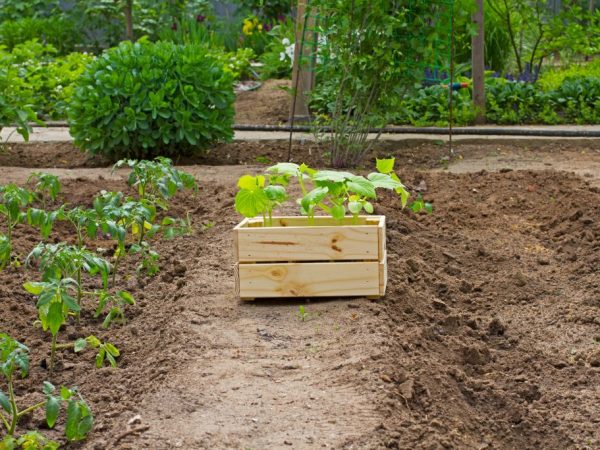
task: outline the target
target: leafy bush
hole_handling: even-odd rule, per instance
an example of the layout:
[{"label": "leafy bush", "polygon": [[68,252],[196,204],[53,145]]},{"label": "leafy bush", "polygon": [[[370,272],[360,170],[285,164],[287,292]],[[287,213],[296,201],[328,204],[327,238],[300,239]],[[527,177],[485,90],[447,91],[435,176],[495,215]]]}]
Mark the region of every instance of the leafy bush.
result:
[{"label": "leafy bush", "polygon": [[52,45],[45,45],[33,40],[15,46],[11,53],[0,51],[0,68],[12,74],[11,92],[6,95],[17,96],[21,105],[29,107],[39,116],[44,118],[61,119],[66,118],[66,106],[72,94],[72,84],[81,74],[87,64],[94,59],[91,55],[76,52],[63,57],[56,57],[57,50]]},{"label": "leafy bush", "polygon": [[17,45],[35,39],[53,46],[62,54],[70,52],[74,50],[77,43],[81,41],[81,37],[77,34],[75,23],[68,19],[60,17],[38,18],[28,18],[30,17],[14,21],[7,21],[0,23],[0,44],[5,45],[10,51]]},{"label": "leafy bush", "polygon": [[278,79],[287,78],[291,76],[293,61],[294,42],[295,38],[294,33],[294,22],[290,19],[275,26],[269,33],[271,40],[267,45],[264,53],[260,56],[260,61],[263,65],[260,71],[262,79],[270,79],[274,78]]},{"label": "leafy bush", "polygon": [[600,59],[599,59],[586,64],[574,64],[563,68],[549,69],[543,72],[538,81],[541,88],[546,91],[559,89],[563,82],[568,78],[594,77],[600,79]]},{"label": "leafy bush", "polygon": [[195,45],[179,45],[163,42],[153,44],[145,41],[135,43],[125,42],[106,52],[91,63],[78,81],[68,112],[71,131],[77,145],[94,153],[100,153],[115,159],[126,157],[144,158],[161,155],[169,156],[189,153],[196,148],[202,148],[218,141],[227,141],[233,137],[232,127],[234,114],[233,101],[232,76],[223,70],[219,61],[209,55],[204,47]]},{"label": "leafy bush", "polygon": [[0,66],[0,133],[4,127],[17,125],[16,131],[27,141],[31,129],[29,122],[38,120],[31,104],[31,98],[27,96],[24,87],[24,82],[18,75],[16,69],[10,66],[6,67]]}]

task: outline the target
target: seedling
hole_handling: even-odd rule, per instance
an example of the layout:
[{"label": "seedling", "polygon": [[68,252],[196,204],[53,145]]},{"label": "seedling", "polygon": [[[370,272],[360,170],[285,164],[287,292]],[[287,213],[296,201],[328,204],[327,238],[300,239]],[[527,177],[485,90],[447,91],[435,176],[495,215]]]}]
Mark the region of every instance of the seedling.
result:
[{"label": "seedling", "polygon": [[102,327],[107,329],[113,322],[122,324],[126,324],[125,311],[127,305],[135,305],[135,301],[133,297],[129,292],[123,291],[118,291],[116,296],[105,291],[99,292],[99,304],[94,314],[94,318],[98,318],[106,309],[107,306],[111,306],[103,322]]},{"label": "seedling", "polygon": [[6,436],[0,443],[0,449],[5,450],[15,449],[19,448],[27,450],[58,450],[60,447],[60,443],[50,440],[37,431],[30,431],[15,439],[13,436]]},{"label": "seedling", "polygon": [[101,342],[96,336],[92,335],[84,339],[79,339],[73,344],[74,350],[76,353],[84,350],[88,345],[92,348],[98,350],[95,360],[96,367],[100,368],[104,366],[105,361],[109,363],[113,368],[117,366],[116,358],[120,356],[120,351],[112,344],[108,342]]},{"label": "seedling", "polygon": [[[14,387],[14,383],[19,374],[22,379],[29,375],[29,351],[27,347],[6,334],[0,333],[0,371],[7,382],[8,394],[0,390],[0,420],[6,430],[7,436],[2,443],[6,445],[13,444],[21,445],[25,448],[44,448],[53,449],[58,448],[55,442],[49,441],[37,432],[29,432],[18,438],[14,437],[19,420],[24,416],[40,408],[45,407],[46,415],[46,420],[48,427],[53,428],[57,420],[63,402],[68,402],[66,417],[65,435],[70,440],[80,440],[85,438],[93,426],[93,417],[87,404],[74,388],[70,389],[63,386],[58,397],[54,395],[55,387],[49,382],[43,382],[43,392],[45,400],[21,410],[17,405]],[[26,442],[31,445],[48,443],[49,447],[25,447]]]},{"label": "seedling", "polygon": [[153,276],[157,274],[160,270],[158,263],[160,256],[157,252],[152,249],[147,242],[144,241],[139,244],[132,244],[129,250],[130,254],[138,254],[141,256],[141,260],[136,269],[136,272],[138,275],[144,270],[148,276]]},{"label": "seedling", "polygon": [[33,194],[29,191],[14,184],[0,186],[0,215],[5,216],[6,220],[7,232],[0,244],[0,270],[10,264],[12,257],[13,235],[14,229],[17,225],[26,221],[27,215],[25,208],[33,202],[34,198]]},{"label": "seedling", "polygon": [[49,244],[39,243],[32,251],[27,258],[26,263],[29,264],[31,260],[35,260],[39,261],[39,267],[43,272],[42,280],[47,282],[53,279],[71,278],[75,278],[77,285],[77,304],[81,306],[84,293],[82,285],[82,273],[85,272],[92,276],[99,274],[101,276],[104,290],[108,289],[108,279],[111,268],[109,262],[83,247],[70,246],[64,243],[54,244]]},{"label": "seedling", "polygon": [[41,200],[43,209],[45,209],[47,200],[55,201],[61,190],[61,185],[58,176],[42,172],[35,172],[30,175],[27,182],[29,183],[34,181],[35,183],[33,191]]},{"label": "seedling", "polygon": [[305,309],[306,308],[302,305],[300,305],[299,308],[298,312],[298,316],[299,320],[303,322],[307,320],[308,316],[308,314]]},{"label": "seedling", "polygon": [[77,247],[82,248],[85,243],[85,237],[86,235],[91,238],[96,238],[99,225],[99,220],[98,213],[93,209],[86,209],[79,207],[67,211],[63,211],[63,214],[59,215],[60,219],[66,220],[72,224],[77,236]]},{"label": "seedling", "polygon": [[[325,170],[319,171],[312,169],[304,164],[280,163],[266,169],[269,181],[263,176],[254,177],[246,175],[237,180],[240,190],[236,196],[235,204],[237,211],[246,217],[254,217],[262,214],[264,226],[272,226],[272,210],[282,204],[287,199],[285,188],[293,177],[297,179],[303,197],[297,200],[302,214],[309,217],[309,223],[313,222],[316,211],[321,210],[341,222],[349,212],[355,221],[362,212],[371,214],[375,211],[372,203],[377,197],[377,189],[393,190],[399,196],[402,208],[406,207],[410,195],[394,171],[394,158],[377,161],[377,171],[365,177],[346,172]],[[414,212],[427,208],[422,200],[417,199],[416,203],[409,205]]]},{"label": "seedling", "polygon": [[195,179],[192,175],[174,168],[170,159],[163,157],[157,157],[154,161],[140,160],[120,160],[113,166],[113,171],[121,167],[128,166],[131,170],[128,180],[128,184],[137,188],[138,197],[139,201],[147,200],[159,207],[166,210],[168,206],[168,201],[176,194],[178,190],[187,189],[192,189],[197,190],[197,184]]},{"label": "seedling", "polygon": [[70,278],[65,278],[60,280],[52,279],[48,281],[36,282],[28,282],[24,284],[24,288],[30,293],[38,297],[37,307],[39,320],[44,331],[50,331],[52,336],[50,362],[49,367],[50,373],[53,373],[55,354],[57,347],[57,337],[61,326],[65,323],[67,318],[70,313],[79,313],[80,307],[77,303],[76,299],[69,294],[78,287],[76,281]]}]

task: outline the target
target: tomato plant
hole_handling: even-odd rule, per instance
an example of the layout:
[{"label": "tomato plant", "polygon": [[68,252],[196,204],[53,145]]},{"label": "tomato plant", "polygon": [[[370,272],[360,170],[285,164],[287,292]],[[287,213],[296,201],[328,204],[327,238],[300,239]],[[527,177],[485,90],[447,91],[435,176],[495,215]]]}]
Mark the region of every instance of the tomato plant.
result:
[{"label": "tomato plant", "polygon": [[53,372],[58,333],[70,313],[79,313],[80,307],[75,298],[70,294],[77,289],[77,282],[70,278],[58,279],[60,280],[52,279],[48,281],[34,282],[26,282],[23,287],[30,293],[38,298],[37,305],[39,321],[44,331],[50,331],[52,336],[50,362],[49,367],[51,373]]},{"label": "tomato plant", "polygon": [[12,262],[12,258],[13,233],[16,226],[26,221],[27,215],[25,208],[33,202],[34,198],[33,194],[28,190],[11,183],[0,187],[0,215],[5,216],[7,229],[7,233],[0,242],[0,270]]},{"label": "tomato plant", "polygon": [[30,175],[27,182],[35,182],[33,191],[42,202],[42,206],[45,210],[47,200],[55,201],[61,190],[61,185],[58,176],[42,172],[35,172]]},{"label": "tomato plant", "polygon": [[[37,432],[29,432],[17,439],[14,438],[18,422],[23,417],[44,406],[46,414],[46,422],[49,428],[53,428],[59,416],[62,402],[67,402],[65,436],[70,440],[83,440],[91,430],[93,425],[93,418],[90,408],[78,392],[73,388],[61,387],[59,396],[54,395],[56,388],[47,381],[43,383],[43,392],[45,400],[24,409],[18,407],[15,393],[14,384],[18,377],[25,378],[29,373],[29,351],[27,347],[4,333],[0,333],[0,372],[5,378],[9,393],[5,393],[0,388],[0,420],[6,430],[7,436],[1,443],[7,445],[20,445],[24,448],[35,448],[54,449],[58,448],[58,444],[47,439]],[[24,447],[28,443],[32,445],[42,443],[45,447]]]}]

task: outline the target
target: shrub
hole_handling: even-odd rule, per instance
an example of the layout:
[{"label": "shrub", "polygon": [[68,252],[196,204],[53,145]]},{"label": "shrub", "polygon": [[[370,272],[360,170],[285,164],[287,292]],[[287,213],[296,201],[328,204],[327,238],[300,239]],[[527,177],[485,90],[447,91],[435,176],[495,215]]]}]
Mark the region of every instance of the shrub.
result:
[{"label": "shrub", "polygon": [[231,75],[224,71],[221,63],[209,55],[204,47],[195,45],[177,45],[165,42],[152,43],[141,41],[134,44],[126,42],[106,52],[91,63],[78,81],[68,111],[71,132],[77,145],[93,153],[100,153],[114,159],[126,157],[148,158],[160,155],[173,156],[188,153],[197,148],[204,148],[216,142],[230,140],[233,135],[234,98]]},{"label": "shrub", "polygon": [[25,18],[14,21],[8,21],[0,23],[0,44],[5,45],[11,50],[17,45],[33,39],[37,39],[42,42],[53,45],[62,54],[73,51],[78,41],[81,41],[81,36],[78,36],[74,22],[68,19],[60,17],[51,17],[47,18]]}]

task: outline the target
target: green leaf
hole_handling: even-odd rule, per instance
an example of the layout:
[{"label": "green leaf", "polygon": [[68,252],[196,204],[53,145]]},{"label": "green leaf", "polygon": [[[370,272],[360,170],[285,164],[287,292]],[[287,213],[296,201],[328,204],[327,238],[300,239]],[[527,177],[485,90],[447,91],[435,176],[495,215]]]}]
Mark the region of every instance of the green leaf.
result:
[{"label": "green leaf", "polygon": [[403,184],[399,181],[396,180],[389,175],[381,173],[370,173],[367,178],[372,182],[374,187],[376,188],[393,189],[404,188]]},{"label": "green leaf", "polygon": [[32,294],[36,296],[40,295],[44,288],[44,283],[38,282],[25,282],[23,286],[25,290]]},{"label": "green leaf", "polygon": [[7,413],[12,414],[12,408],[8,397],[4,392],[0,390],[0,407],[6,411]]},{"label": "green leaf", "polygon": [[365,178],[361,176],[353,176],[351,180],[347,182],[347,186],[350,191],[365,197],[370,198],[376,198],[375,188],[372,182]]},{"label": "green leaf", "polygon": [[253,190],[242,189],[237,194],[235,198],[235,207],[238,213],[246,217],[251,218],[261,214],[265,213],[269,204],[269,199],[263,189]]},{"label": "green leaf", "polygon": [[355,175],[351,173],[347,172],[333,171],[326,170],[322,170],[315,173],[313,179],[317,181],[322,181],[343,182],[349,180],[355,177]]},{"label": "green leaf", "polygon": [[256,177],[249,175],[243,175],[238,181],[238,187],[244,190],[255,191],[265,186],[265,177],[260,175]]},{"label": "green leaf", "polygon": [[106,350],[108,355],[111,355],[115,357],[119,357],[120,355],[120,351],[112,344],[107,342],[105,345]]},{"label": "green leaf", "polygon": [[361,210],[362,210],[363,206],[362,202],[352,201],[348,203],[348,208],[351,213],[356,216],[356,215],[360,214]]},{"label": "green leaf", "polygon": [[374,209],[373,205],[369,202],[364,202],[363,205],[364,210],[369,214],[373,214],[374,210]]},{"label": "green leaf", "polygon": [[264,191],[269,200],[273,202],[281,203],[285,201],[287,197],[285,188],[282,186],[276,186],[272,185],[264,188]]},{"label": "green leaf", "polygon": [[61,386],[60,393],[61,398],[64,400],[69,400],[73,395],[73,391],[72,391],[68,388],[65,386]]},{"label": "green leaf", "polygon": [[48,396],[46,403],[46,421],[49,428],[53,428],[56,422],[60,409],[60,403],[59,399],[53,396]]},{"label": "green leaf", "polygon": [[394,171],[395,159],[394,157],[387,159],[376,159],[376,168],[379,173],[384,174],[388,174]]},{"label": "green leaf", "polygon": [[331,209],[331,214],[333,218],[337,220],[341,220],[345,217],[345,213],[346,211],[344,205],[334,205]]},{"label": "green leaf", "polygon": [[275,174],[293,176],[297,176],[300,170],[300,166],[298,164],[285,162],[287,163],[279,163],[267,168],[265,172]]},{"label": "green leaf", "polygon": [[79,427],[79,423],[82,418],[82,414],[77,401],[72,399],[68,402],[67,412],[67,416],[65,429],[65,433],[66,437],[70,440],[75,440],[79,438],[78,427]]},{"label": "green leaf", "polygon": [[306,194],[301,200],[301,205],[306,211],[310,211],[316,205],[322,201],[329,193],[329,189],[326,187],[317,187]]},{"label": "green leaf", "polygon": [[90,335],[85,339],[89,345],[93,348],[97,348],[101,346],[102,343],[101,342],[96,336],[92,335]]},{"label": "green leaf", "polygon": [[87,343],[86,339],[82,338],[80,338],[76,340],[74,344],[74,352],[77,353],[85,349],[87,345]]},{"label": "green leaf", "polygon": [[103,362],[106,354],[106,350],[105,349],[101,347],[96,357],[95,363],[96,361],[96,367],[99,368],[103,367]]},{"label": "green leaf", "polygon": [[129,292],[125,291],[118,291],[117,295],[127,303],[127,304],[131,305],[135,305],[135,301],[133,297]]},{"label": "green leaf", "polygon": [[57,334],[61,326],[64,322],[63,309],[62,303],[58,302],[51,302],[46,319],[47,324],[53,336]]},{"label": "green leaf", "polygon": [[47,395],[51,395],[55,390],[55,386],[51,383],[47,381],[44,381],[43,384],[43,393]]}]

